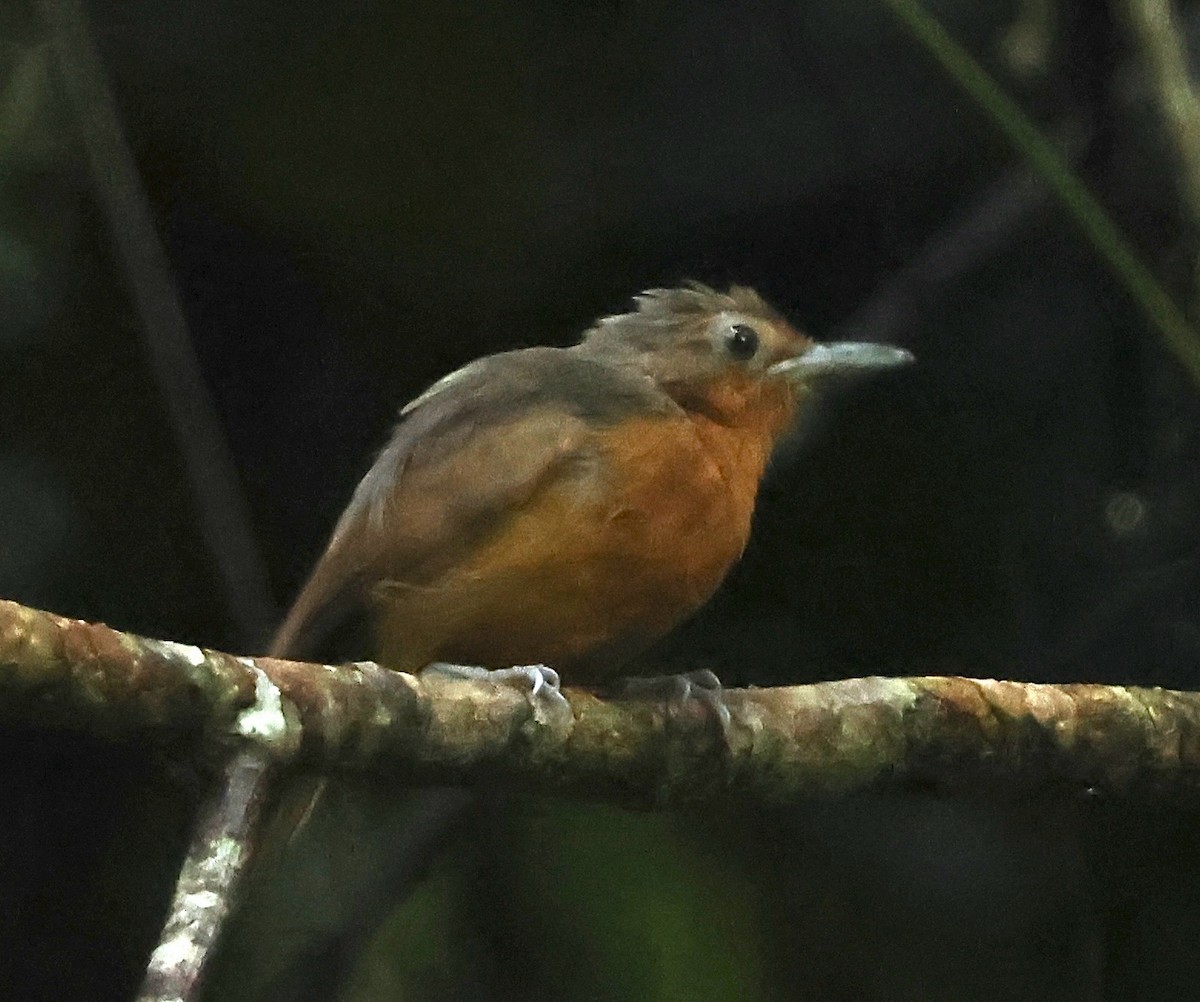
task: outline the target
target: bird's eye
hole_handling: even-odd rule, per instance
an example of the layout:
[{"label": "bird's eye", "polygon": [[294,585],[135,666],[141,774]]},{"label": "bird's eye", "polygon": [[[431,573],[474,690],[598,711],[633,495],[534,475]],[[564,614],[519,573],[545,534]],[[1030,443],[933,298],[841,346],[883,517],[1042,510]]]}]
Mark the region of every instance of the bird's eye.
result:
[{"label": "bird's eye", "polygon": [[753,357],[759,348],[759,335],[755,329],[745,324],[735,324],[729,328],[725,341],[727,351],[733,358],[744,361]]}]

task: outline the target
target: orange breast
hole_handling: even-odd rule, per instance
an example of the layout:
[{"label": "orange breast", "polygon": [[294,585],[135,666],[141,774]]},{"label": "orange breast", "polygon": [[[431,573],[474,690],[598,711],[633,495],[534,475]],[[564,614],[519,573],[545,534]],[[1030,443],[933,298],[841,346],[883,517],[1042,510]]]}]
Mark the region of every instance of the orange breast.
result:
[{"label": "orange breast", "polygon": [[377,588],[381,656],[386,663],[413,671],[434,659],[496,667],[541,662],[561,670],[569,681],[590,681],[619,666],[620,661],[663,634],[707,600],[744,549],[763,462],[762,449],[714,447],[689,419],[682,418],[633,421],[595,434],[578,461],[505,519],[498,533],[430,587],[388,583]]}]

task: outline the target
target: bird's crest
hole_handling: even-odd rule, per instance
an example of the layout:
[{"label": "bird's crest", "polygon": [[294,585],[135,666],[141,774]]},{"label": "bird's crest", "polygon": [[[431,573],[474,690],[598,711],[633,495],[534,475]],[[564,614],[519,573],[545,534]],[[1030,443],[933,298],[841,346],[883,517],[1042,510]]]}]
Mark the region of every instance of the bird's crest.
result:
[{"label": "bird's crest", "polygon": [[697,281],[687,281],[682,286],[649,288],[634,297],[635,310],[600,318],[584,335],[585,339],[619,328],[626,338],[636,341],[636,333],[641,329],[648,334],[664,328],[686,326],[705,322],[708,318],[725,311],[741,313],[775,321],[780,319],[775,310],[753,289],[743,285],[733,285],[724,293]]}]

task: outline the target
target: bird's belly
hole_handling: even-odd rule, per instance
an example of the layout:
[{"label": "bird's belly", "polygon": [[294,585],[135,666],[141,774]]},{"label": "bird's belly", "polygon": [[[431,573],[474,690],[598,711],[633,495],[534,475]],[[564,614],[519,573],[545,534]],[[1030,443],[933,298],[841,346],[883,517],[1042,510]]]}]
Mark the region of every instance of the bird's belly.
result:
[{"label": "bird's belly", "polygon": [[413,670],[434,659],[496,667],[539,662],[557,667],[569,681],[594,681],[620,669],[620,662],[659,637],[705,602],[743,551],[754,497],[738,498],[715,466],[689,449],[653,449],[651,459],[634,439],[626,446],[603,456],[584,476],[567,476],[545,489],[529,504],[509,515],[502,529],[469,559],[430,587],[390,583],[378,589],[380,638],[385,663]]}]

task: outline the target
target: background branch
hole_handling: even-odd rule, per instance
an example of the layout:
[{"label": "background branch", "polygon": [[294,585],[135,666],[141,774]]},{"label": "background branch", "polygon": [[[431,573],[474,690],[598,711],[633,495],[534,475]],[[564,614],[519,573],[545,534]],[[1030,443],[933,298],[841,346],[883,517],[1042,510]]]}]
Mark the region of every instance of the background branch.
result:
[{"label": "background branch", "polygon": [[267,636],[276,616],[267,576],[236,466],[227,444],[221,419],[209,393],[188,330],[182,306],[134,156],[126,137],[101,58],[95,47],[80,0],[39,0],[39,10],[49,31],[65,98],[75,116],[79,138],[87,158],[97,202],[107,221],[140,324],[139,333],[186,470],[201,533],[219,577],[228,617],[244,642],[259,642]]},{"label": "background branch", "polygon": [[1157,330],[1194,381],[1200,382],[1200,336],[1097,200],[1073,172],[1065,157],[985,70],[917,0],[882,0],[954,81],[978,104],[1045,182],[1103,260]]},{"label": "background branch", "polygon": [[[1185,215],[1194,231],[1200,224],[1200,104],[1189,74],[1186,39],[1171,0],[1126,0],[1122,5],[1134,41],[1137,45],[1146,76],[1166,132],[1178,158],[1177,180]],[[1200,280],[1200,261],[1193,263],[1194,275]],[[1200,287],[1198,280],[1191,295]]]},{"label": "background branch", "polygon": [[1170,0],[1124,0],[1123,8],[1141,57],[1154,98],[1179,159],[1179,185],[1193,225],[1200,223],[1200,106],[1190,78],[1185,47],[1186,34],[1182,29]]},{"label": "background branch", "polygon": [[[275,617],[268,579],[233,456],[229,452],[221,419],[206,386],[164,248],[155,228],[152,210],[100,56],[93,40],[81,0],[38,0],[56,58],[64,96],[74,114],[98,204],[106,218],[134,307],[149,367],[160,392],[189,479],[200,530],[220,580],[227,614],[242,644],[263,639]],[[201,815],[178,884],[162,940],[152,956],[142,998],[191,998],[205,958],[231,905],[238,877],[248,858],[251,837],[267,788],[268,756],[259,748],[241,752],[226,764],[223,780]]]}]

